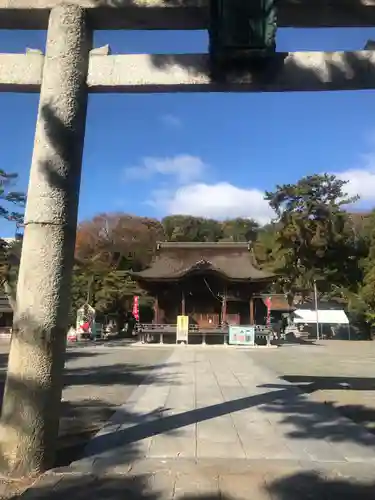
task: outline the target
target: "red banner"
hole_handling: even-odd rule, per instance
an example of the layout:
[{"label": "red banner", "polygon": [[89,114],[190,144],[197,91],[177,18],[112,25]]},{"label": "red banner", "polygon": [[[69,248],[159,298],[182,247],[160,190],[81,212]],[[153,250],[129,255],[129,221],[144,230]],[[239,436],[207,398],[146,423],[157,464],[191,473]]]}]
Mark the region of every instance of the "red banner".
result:
[{"label": "red banner", "polygon": [[139,320],[139,298],[138,296],[134,296],[133,303],[133,309],[132,311],[133,315],[138,322]]},{"label": "red banner", "polygon": [[271,320],[271,307],[272,301],[271,297],[267,297],[266,301],[265,301],[267,309],[267,313],[266,324],[268,326],[270,326]]}]

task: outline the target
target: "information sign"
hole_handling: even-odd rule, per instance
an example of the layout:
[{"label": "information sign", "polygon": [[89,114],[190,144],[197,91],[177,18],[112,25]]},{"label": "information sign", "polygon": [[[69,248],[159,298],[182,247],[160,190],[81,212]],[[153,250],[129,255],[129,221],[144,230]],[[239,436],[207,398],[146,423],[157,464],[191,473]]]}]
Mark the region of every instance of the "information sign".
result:
[{"label": "information sign", "polygon": [[231,325],[229,328],[229,345],[248,345],[255,346],[255,330],[254,326],[237,326]]}]

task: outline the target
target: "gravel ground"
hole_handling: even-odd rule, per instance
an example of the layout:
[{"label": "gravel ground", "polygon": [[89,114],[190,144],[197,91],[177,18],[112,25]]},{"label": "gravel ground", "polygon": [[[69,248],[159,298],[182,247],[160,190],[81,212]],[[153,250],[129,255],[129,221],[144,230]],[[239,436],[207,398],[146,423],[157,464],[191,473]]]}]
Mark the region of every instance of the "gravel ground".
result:
[{"label": "gravel ground", "polygon": [[[56,466],[66,465],[78,458],[89,438],[95,434],[108,419],[118,406],[124,403],[131,393],[150,373],[153,366],[162,364],[170,356],[171,348],[152,349],[127,346],[86,345],[69,347],[67,351],[67,358],[65,370],[65,385],[62,397],[62,413],[60,424],[59,449],[57,455]],[[14,482],[0,479],[0,499],[10,499],[16,496],[30,485],[30,481]],[[9,347],[8,343],[0,343],[0,380],[1,392],[5,379]],[[150,376],[148,383],[159,383]]]},{"label": "gravel ground", "polygon": [[[171,352],[170,348],[151,349],[126,346],[117,346],[92,345],[69,347],[67,351],[67,359],[65,367],[65,380],[62,398],[62,415],[60,423],[61,450],[67,449],[81,441],[80,437],[97,431],[110,416],[117,406],[125,402],[131,393],[149,374],[153,366],[162,364],[168,357]],[[8,344],[0,344],[0,385],[3,386],[7,367]],[[65,465],[68,458],[58,457],[59,465]],[[148,383],[158,383],[150,378]]]},{"label": "gravel ground", "polygon": [[[310,406],[312,414],[302,415],[297,407],[294,414],[285,415],[285,424],[293,418],[300,423],[300,431],[310,434],[314,431],[314,405],[331,404],[345,415],[351,418],[371,431],[375,433],[375,376],[374,372],[375,360],[375,342],[358,342],[322,341],[317,345],[292,345],[270,350],[247,350],[248,355],[257,362],[277,373],[280,379],[280,386],[286,380],[300,387],[314,404]],[[171,352],[171,348],[127,347],[81,346],[68,348],[63,397],[63,409],[61,422],[60,443],[57,465],[64,465],[75,459],[79,455],[88,439],[101,427],[118,405],[124,402],[134,390],[150,372],[154,365],[163,364]],[[13,499],[29,484],[0,482],[0,499]],[[0,344],[0,382],[4,379],[7,357],[7,345]],[[319,429],[328,437],[335,432],[328,424],[324,429]],[[159,383],[151,375],[148,383]]]},{"label": "gravel ground", "polygon": [[[57,459],[57,466],[66,465],[75,459],[81,445],[94,433],[107,421],[117,406],[123,404],[132,392],[150,373],[153,367],[164,363],[170,354],[171,348],[150,349],[139,347],[111,347],[100,346],[96,347],[68,348],[65,372],[65,387],[63,391],[63,403],[62,418],[60,422],[60,453]],[[150,375],[147,379],[149,383],[155,384],[159,382]]]},{"label": "gravel ground", "polygon": [[[249,351],[249,355],[253,357],[256,361],[268,367],[279,375],[281,384],[286,380],[298,386],[305,392],[309,394],[309,399],[317,404],[331,404],[344,415],[367,428],[370,432],[375,432],[375,342],[367,341],[320,341],[318,345],[297,345],[283,346],[276,350],[264,351]],[[310,426],[313,421],[313,415],[302,417],[305,422],[310,418]]]}]

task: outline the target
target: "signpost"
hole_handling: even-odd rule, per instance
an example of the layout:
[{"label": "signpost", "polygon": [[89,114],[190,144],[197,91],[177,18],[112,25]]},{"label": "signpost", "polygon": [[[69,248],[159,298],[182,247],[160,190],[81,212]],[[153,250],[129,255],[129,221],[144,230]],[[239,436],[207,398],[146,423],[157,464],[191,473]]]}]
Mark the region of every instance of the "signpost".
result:
[{"label": "signpost", "polygon": [[188,316],[183,316],[181,315],[177,317],[177,321],[176,342],[178,343],[180,342],[188,344],[188,341],[189,320]]},{"label": "signpost", "polygon": [[231,325],[229,328],[229,345],[242,345],[255,346],[255,330],[254,326],[235,326]]}]

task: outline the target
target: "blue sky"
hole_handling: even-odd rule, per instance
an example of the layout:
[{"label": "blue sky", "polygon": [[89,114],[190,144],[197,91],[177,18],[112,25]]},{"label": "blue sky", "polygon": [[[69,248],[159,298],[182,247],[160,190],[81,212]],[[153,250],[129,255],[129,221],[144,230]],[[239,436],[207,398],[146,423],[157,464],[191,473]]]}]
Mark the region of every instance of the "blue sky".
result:
[{"label": "blue sky", "polygon": [[[358,193],[363,197],[358,207],[372,207],[375,200],[375,136],[374,91],[311,93],[124,95],[90,95],[84,158],[79,218],[85,219],[101,212],[119,211],[157,217],[176,212],[215,217],[252,216],[264,222],[270,214],[261,196],[264,190],[272,190],[277,183],[293,182],[304,175],[325,171],[337,173],[350,181],[348,188],[351,194]],[[20,173],[18,189],[26,189],[29,171],[38,101],[38,95],[12,94],[0,94],[1,165],[5,170]],[[204,32],[104,32],[95,33],[95,47],[110,43],[113,53],[132,53],[207,52],[207,38]],[[369,38],[375,39],[375,29],[305,30],[280,29],[278,35],[278,51],[310,50],[360,50]],[[44,49],[46,32],[9,32],[0,30],[0,52],[24,52],[25,47]],[[0,235],[11,236],[14,232],[14,225],[1,221]]]}]

